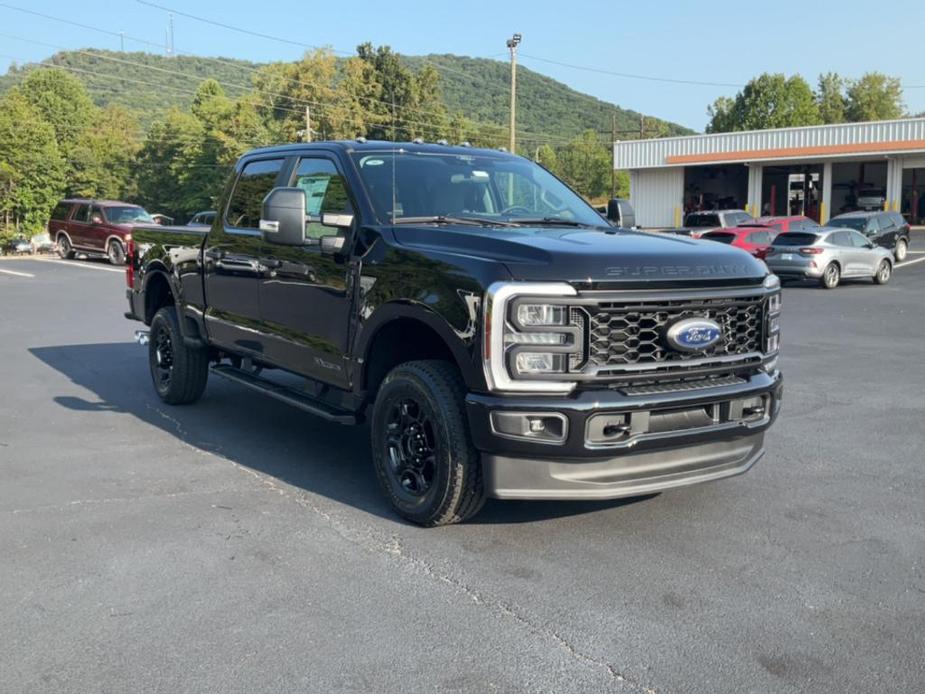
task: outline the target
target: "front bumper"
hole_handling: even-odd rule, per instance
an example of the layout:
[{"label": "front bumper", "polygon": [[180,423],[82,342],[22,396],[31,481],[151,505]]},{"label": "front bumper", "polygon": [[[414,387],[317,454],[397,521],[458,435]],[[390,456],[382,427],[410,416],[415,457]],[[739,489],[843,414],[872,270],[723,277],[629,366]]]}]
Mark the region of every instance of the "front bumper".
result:
[{"label": "front bumper", "polygon": [[[764,433],[779,413],[782,391],[781,372],[755,374],[739,383],[683,392],[629,395],[615,389],[585,390],[566,397],[468,395],[466,402],[473,442],[481,452],[486,493],[494,498],[527,499],[608,499],[637,495],[731,476],[747,471],[764,454]],[[491,411],[545,413],[561,413],[569,422],[564,442],[556,444],[512,439],[495,433],[491,424]],[[603,415],[640,417],[644,422],[663,422],[662,427],[606,443],[592,440],[593,419]],[[761,398],[767,408],[760,417],[735,422],[728,419],[729,404],[749,398]],[[700,409],[715,413],[715,420],[705,423],[688,417]]]}]

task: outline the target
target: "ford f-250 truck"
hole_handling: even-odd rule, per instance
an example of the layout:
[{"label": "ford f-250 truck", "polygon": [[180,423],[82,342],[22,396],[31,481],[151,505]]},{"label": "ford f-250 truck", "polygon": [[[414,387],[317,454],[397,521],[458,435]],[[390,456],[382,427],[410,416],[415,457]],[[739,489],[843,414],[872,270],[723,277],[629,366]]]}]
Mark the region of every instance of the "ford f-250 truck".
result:
[{"label": "ford f-250 truck", "polygon": [[278,146],[249,152],[238,161],[210,229],[135,227],[127,270],[129,317],[146,323],[150,370],[158,396],[171,405],[198,400],[210,372],[343,425],[369,419],[373,464],[382,488],[398,514],[427,526],[456,522],[475,515],[485,499],[605,499],[638,495],[743,473],[762,456],[764,436],[780,408],[782,379],[778,367],[780,292],[778,279],[746,252],[725,245],[614,228],[568,187],[540,166],[510,153],[441,144],[370,142],[363,140]]}]

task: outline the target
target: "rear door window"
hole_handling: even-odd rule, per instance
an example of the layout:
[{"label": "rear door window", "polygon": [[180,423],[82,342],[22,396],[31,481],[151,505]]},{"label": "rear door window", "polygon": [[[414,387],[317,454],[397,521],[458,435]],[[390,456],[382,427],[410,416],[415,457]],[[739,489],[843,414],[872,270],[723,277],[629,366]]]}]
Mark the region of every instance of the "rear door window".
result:
[{"label": "rear door window", "polygon": [[831,233],[828,238],[828,242],[839,247],[853,247],[854,245],[851,235],[851,232],[845,231]]},{"label": "rear door window", "polygon": [[71,221],[80,222],[84,223],[89,222],[89,214],[90,206],[87,204],[80,204],[74,213]]},{"label": "rear door window", "polygon": [[684,225],[690,227],[716,227],[721,226],[720,220],[718,215],[714,213],[691,213],[686,217]]},{"label": "rear door window", "polygon": [[865,231],[868,233],[874,233],[879,232],[881,227],[877,216],[873,216],[867,220],[865,227]]},{"label": "rear door window", "polygon": [[261,216],[263,199],[274,188],[283,164],[284,158],[253,161],[246,163],[237,179],[226,210],[225,221],[229,226],[240,229],[259,229],[259,221]]}]

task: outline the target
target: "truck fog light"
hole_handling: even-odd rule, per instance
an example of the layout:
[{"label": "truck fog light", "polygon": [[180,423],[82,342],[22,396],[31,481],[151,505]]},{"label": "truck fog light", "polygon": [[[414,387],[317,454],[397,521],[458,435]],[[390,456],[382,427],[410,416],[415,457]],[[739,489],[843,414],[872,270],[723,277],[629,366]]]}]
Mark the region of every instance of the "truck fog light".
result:
[{"label": "truck fog light", "polygon": [[537,413],[493,411],[490,417],[491,427],[495,434],[507,438],[526,440],[549,443],[563,443],[566,439],[568,428],[568,421],[563,413]]},{"label": "truck fog light", "polygon": [[515,358],[515,370],[520,374],[537,374],[562,373],[565,371],[566,355],[555,353],[533,352],[518,352]]}]

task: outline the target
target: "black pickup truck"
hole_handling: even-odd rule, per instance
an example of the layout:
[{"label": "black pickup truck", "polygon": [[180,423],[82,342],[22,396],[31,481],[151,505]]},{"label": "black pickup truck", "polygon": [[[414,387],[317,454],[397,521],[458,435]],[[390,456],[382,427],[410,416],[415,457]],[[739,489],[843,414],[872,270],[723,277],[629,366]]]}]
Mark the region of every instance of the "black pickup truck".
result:
[{"label": "black pickup truck", "polygon": [[746,472],[764,453],[764,433],[779,412],[782,382],[778,364],[780,284],[761,262],[732,246],[615,228],[546,169],[511,153],[439,144],[358,141],[289,145],[251,151],[238,161],[210,229],[135,227],[127,266],[129,317],[151,326],[136,336],[149,344],[150,370],[158,395],[169,404],[191,403],[201,396],[210,372],[335,422],[351,425],[369,417],[373,464],[382,488],[399,514],[421,525],[449,524],[473,516],[486,499],[605,499],[644,494]]}]

